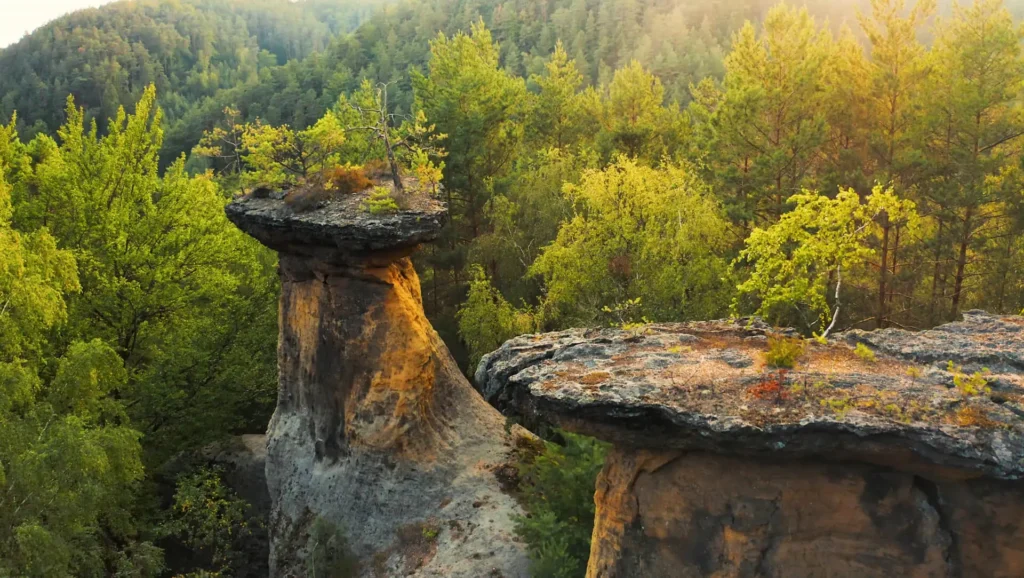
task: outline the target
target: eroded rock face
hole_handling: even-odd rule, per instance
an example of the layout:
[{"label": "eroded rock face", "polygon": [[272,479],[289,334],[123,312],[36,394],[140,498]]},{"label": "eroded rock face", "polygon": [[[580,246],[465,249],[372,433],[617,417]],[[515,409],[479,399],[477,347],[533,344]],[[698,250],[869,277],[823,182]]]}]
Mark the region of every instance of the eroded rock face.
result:
[{"label": "eroded rock face", "polygon": [[276,576],[308,576],[309,531],[319,518],[340,528],[354,557],[359,559],[359,574],[366,576],[527,576],[527,558],[521,545],[513,540],[511,516],[522,513],[515,501],[503,492],[495,475],[509,459],[511,448],[502,417],[470,387],[423,313],[418,277],[407,255],[421,242],[435,238],[443,221],[443,207],[429,200],[413,211],[377,217],[359,211],[359,194],[309,213],[295,214],[279,199],[243,199],[228,206],[227,215],[240,227],[280,253],[281,280],[278,405],[268,430],[267,481],[273,505],[271,519],[271,575]]},{"label": "eroded rock face", "polygon": [[597,520],[588,576],[657,576],[687,578],[813,577],[850,578],[925,577],[1014,577],[1024,575],[1024,492],[1012,483],[983,480],[933,480],[903,472],[861,464],[723,456],[704,452],[648,451],[618,448],[612,451],[597,484]]},{"label": "eroded rock face", "polygon": [[[812,344],[792,371],[765,367],[764,357],[771,328],[754,321],[651,325],[640,330],[575,330],[515,338],[482,360],[475,378],[482,393],[499,407],[609,441],[615,445],[597,484],[597,517],[588,576],[708,576],[723,577],[1024,576],[1024,380],[1020,362],[1024,348],[1024,319],[969,312],[963,321],[926,332],[851,332],[830,345]],[[867,344],[873,353],[854,353],[854,343]]]}]

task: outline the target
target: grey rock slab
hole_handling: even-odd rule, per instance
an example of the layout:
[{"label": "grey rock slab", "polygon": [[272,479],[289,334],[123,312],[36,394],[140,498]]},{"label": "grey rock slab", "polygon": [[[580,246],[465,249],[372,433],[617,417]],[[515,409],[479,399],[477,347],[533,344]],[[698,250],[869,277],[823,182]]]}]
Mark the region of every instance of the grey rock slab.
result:
[{"label": "grey rock slab", "polygon": [[280,193],[262,197],[250,195],[233,201],[225,209],[227,217],[238,227],[272,249],[283,253],[317,255],[332,250],[344,253],[359,253],[408,249],[437,238],[447,219],[447,209],[444,203],[426,196],[416,196],[410,201],[411,208],[390,214],[373,215],[362,206],[369,194],[364,192],[350,194],[327,200],[314,210],[298,212],[288,205]]},{"label": "grey rock slab", "polygon": [[[966,475],[1008,479],[1024,478],[1024,332],[1024,318],[968,312],[961,321],[920,333],[892,330],[848,333],[827,344],[810,342],[794,370],[781,370],[765,366],[766,336],[775,330],[758,321],[749,320],[650,325],[637,330],[583,329],[516,337],[482,359],[476,373],[476,386],[491,403],[508,414],[518,414],[622,445],[643,448],[706,450],[725,454],[768,455],[866,461],[910,469],[951,468]],[[970,392],[962,385],[985,366],[979,391]],[[853,345],[863,342],[875,351],[874,360],[855,354]],[[948,360],[963,369],[948,370]]]}]

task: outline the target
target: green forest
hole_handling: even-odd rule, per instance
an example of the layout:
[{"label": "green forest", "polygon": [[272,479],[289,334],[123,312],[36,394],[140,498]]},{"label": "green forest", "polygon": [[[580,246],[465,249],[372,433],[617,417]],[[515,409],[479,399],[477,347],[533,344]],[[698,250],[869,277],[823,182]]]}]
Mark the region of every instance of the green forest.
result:
[{"label": "green forest", "polygon": [[[819,339],[849,328],[930,328],[973,308],[1020,314],[1024,307],[1024,30],[1016,15],[1024,5],[982,0],[961,4],[883,0],[845,4],[816,0],[799,5],[750,0],[691,3],[674,0],[136,0],[67,15],[0,51],[0,453],[0,576],[232,576],[243,561],[245,541],[262,523],[206,469],[180,476],[168,497],[163,472],[168,461],[230,435],[265,431],[276,400],[277,257],[226,221],[224,204],[252,188],[298,186],[335,167],[373,167],[386,157],[382,144],[364,129],[367,111],[387,107],[389,135],[425,143],[397,159],[405,168],[435,181],[451,215],[442,237],[414,257],[431,321],[469,376],[481,356],[515,335],[581,326],[632,327],[645,323],[755,315]],[[580,511],[579,486],[593,483],[601,452],[591,441],[569,437],[526,477],[549,495],[522,529],[542,576],[582,576],[593,509]]]}]

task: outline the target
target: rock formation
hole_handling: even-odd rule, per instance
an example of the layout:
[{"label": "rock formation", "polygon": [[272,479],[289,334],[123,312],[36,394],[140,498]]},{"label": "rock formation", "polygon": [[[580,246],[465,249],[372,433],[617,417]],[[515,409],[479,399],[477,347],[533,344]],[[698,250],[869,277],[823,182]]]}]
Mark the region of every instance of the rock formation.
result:
[{"label": "rock formation", "polygon": [[284,203],[282,194],[243,197],[227,206],[227,216],[244,231],[279,253],[281,277],[278,404],[268,430],[266,473],[271,502],[271,576],[311,576],[310,553],[320,546],[310,539],[310,529],[321,520],[339,529],[362,576],[526,576],[528,562],[523,546],[513,539],[511,516],[522,513],[516,502],[504,492],[496,475],[507,466],[511,444],[504,419],[473,390],[424,315],[418,278],[408,256],[421,244],[437,237],[446,215],[443,205],[427,198],[409,199],[414,206],[394,214],[372,215],[362,208],[365,195],[355,194],[332,200],[310,212],[296,213]]},{"label": "rock formation", "polygon": [[514,338],[481,361],[476,377],[479,389],[497,406],[614,443],[596,487],[596,514],[588,577],[957,577],[1021,577],[1024,569],[1024,319],[967,312],[963,321],[920,333],[892,330],[847,333],[831,344],[810,344],[792,371],[766,367],[764,359],[770,328],[756,321],[652,325],[638,330],[574,330]]}]

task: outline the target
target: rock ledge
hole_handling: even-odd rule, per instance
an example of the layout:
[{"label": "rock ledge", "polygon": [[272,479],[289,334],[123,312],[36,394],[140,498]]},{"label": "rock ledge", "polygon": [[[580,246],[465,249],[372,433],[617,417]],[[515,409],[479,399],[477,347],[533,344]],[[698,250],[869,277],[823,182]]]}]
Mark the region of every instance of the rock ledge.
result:
[{"label": "rock ledge", "polygon": [[[852,459],[902,467],[946,466],[1000,479],[1024,478],[1024,373],[1019,369],[1024,351],[1024,317],[995,317],[971,311],[965,321],[918,334],[893,330],[875,333],[851,332],[835,344],[811,344],[793,371],[766,368],[763,359],[769,327],[759,322],[710,322],[650,325],[640,330],[574,330],[515,338],[481,360],[476,376],[478,387],[488,400],[505,410],[530,414],[619,445],[709,451],[737,455],[821,456],[838,460]],[[984,367],[988,391],[970,395],[958,386]],[[859,341],[876,348],[873,361],[856,355],[851,344]],[[930,343],[953,345],[948,348],[924,346]],[[950,359],[961,369],[950,372]]]},{"label": "rock ledge", "polygon": [[342,253],[352,253],[411,249],[422,243],[436,239],[446,221],[447,211],[443,203],[424,195],[414,197],[410,208],[391,214],[373,215],[361,207],[370,193],[363,191],[324,201],[311,211],[297,212],[284,202],[285,193],[271,193],[265,196],[250,195],[234,201],[225,208],[228,218],[241,229],[274,250],[283,252],[321,255],[326,250],[336,250]]}]

